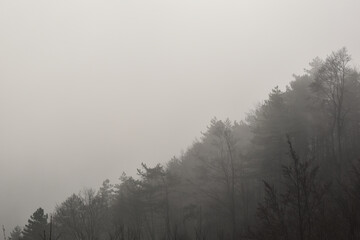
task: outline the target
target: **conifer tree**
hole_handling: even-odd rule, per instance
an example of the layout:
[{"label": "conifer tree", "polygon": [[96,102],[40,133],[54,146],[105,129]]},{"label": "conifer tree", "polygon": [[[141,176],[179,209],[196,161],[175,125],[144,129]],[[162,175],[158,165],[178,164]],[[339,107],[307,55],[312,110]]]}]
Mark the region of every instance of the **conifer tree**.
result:
[{"label": "conifer tree", "polygon": [[9,240],[18,240],[22,239],[22,231],[20,226],[16,226],[11,232],[10,235]]},{"label": "conifer tree", "polygon": [[23,236],[23,240],[37,240],[46,239],[46,235],[47,223],[48,215],[44,213],[44,211],[42,208],[38,208],[33,214],[28,221],[28,223],[24,228],[22,232]]}]

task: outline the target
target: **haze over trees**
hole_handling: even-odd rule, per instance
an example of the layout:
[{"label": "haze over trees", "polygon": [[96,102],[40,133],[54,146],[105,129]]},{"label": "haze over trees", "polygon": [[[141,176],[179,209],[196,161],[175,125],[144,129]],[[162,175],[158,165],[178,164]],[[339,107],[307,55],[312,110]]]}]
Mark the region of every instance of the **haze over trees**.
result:
[{"label": "haze over trees", "polygon": [[40,208],[30,217],[29,222],[22,230],[18,227],[13,230],[10,239],[15,240],[55,239],[64,240],[120,240],[161,239],[168,240],[191,239],[201,240],[222,239],[284,239],[288,240],[337,239],[360,239],[360,74],[351,64],[351,58],[345,47],[332,53],[325,59],[315,58],[302,75],[296,75],[283,92],[276,86],[270,93],[267,100],[242,120],[238,121],[212,119],[202,137],[191,145],[185,153],[168,161],[166,165],[149,166],[144,163],[139,167],[137,176],[121,175],[119,183],[113,184],[106,179],[99,190],[88,189],[64,199],[55,209],[50,222],[47,214]]}]

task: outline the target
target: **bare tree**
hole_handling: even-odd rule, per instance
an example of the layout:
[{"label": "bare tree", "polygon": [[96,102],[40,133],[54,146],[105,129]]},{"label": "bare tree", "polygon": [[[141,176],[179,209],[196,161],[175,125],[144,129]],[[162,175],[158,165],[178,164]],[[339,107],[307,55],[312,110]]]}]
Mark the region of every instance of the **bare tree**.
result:
[{"label": "bare tree", "polygon": [[284,193],[278,193],[269,183],[265,182],[265,196],[264,203],[260,204],[258,209],[259,227],[255,235],[256,239],[286,239],[290,240],[294,239],[305,240],[326,239],[319,224],[322,222],[321,215],[323,208],[325,194],[327,193],[329,185],[320,184],[316,178],[318,167],[310,167],[310,161],[301,161],[292,146],[292,143],[288,140],[290,156],[292,160],[292,164],[288,166],[283,166],[284,188]]},{"label": "bare tree", "polygon": [[347,48],[342,48],[328,56],[315,75],[315,80],[311,87],[317,92],[318,92],[325,107],[328,111],[332,119],[330,128],[331,132],[332,149],[335,160],[338,177],[341,175],[341,163],[343,156],[343,145],[342,147],[343,130],[346,118],[350,110],[348,106],[344,104],[346,92],[345,85],[346,87],[346,82],[351,74],[351,70],[348,65],[351,59],[350,55],[347,52]]}]

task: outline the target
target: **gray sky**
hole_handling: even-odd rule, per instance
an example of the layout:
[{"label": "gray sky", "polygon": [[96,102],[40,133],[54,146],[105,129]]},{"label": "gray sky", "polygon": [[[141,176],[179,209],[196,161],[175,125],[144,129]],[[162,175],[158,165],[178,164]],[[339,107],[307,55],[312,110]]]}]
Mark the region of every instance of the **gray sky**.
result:
[{"label": "gray sky", "polygon": [[124,170],[132,175],[141,162],[152,164],[165,161],[185,150],[206,127],[213,116],[223,119],[241,120],[249,110],[266,97],[271,88],[278,85],[282,88],[292,79],[292,73],[300,73],[315,56],[324,57],[332,51],[346,45],[355,63],[360,64],[360,36],[359,32],[360,14],[360,0],[325,1],[217,0],[93,0],[33,1],[0,0],[0,222],[10,230],[15,224],[24,225],[31,214],[40,206],[49,212],[71,194],[85,187],[98,187],[106,177],[115,182]]}]

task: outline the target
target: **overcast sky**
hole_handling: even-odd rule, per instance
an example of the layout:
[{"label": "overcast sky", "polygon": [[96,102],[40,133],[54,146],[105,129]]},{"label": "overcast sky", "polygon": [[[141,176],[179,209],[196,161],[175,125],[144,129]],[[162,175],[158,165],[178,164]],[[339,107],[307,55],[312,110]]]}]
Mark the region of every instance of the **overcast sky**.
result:
[{"label": "overcast sky", "polygon": [[92,0],[32,1],[0,0],[0,222],[10,230],[15,224],[24,225],[31,214],[40,206],[50,212],[69,195],[86,187],[99,187],[103,180],[109,178],[115,183],[123,171],[133,175],[142,161],[150,165],[160,162],[165,162],[187,148],[205,130],[211,118],[240,120],[263,99],[274,86],[278,85],[283,89],[292,79],[292,73],[301,74],[315,56],[323,57],[346,45],[356,64],[360,64],[360,0],[323,1],[219,0]]}]

